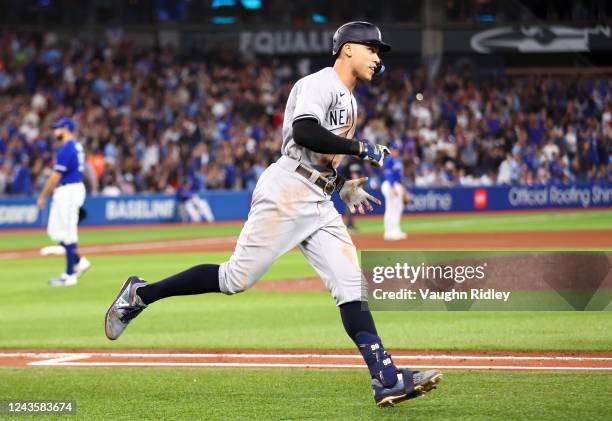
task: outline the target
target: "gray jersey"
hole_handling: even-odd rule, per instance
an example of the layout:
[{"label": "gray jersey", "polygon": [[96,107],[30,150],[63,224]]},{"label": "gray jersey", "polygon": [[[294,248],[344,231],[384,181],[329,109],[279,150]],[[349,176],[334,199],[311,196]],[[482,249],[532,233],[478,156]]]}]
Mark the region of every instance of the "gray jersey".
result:
[{"label": "gray jersey", "polygon": [[357,116],[357,105],[355,99],[350,91],[342,82],[333,68],[327,67],[297,81],[290,92],[284,114],[282,154],[299,161],[319,171],[324,175],[331,175],[343,159],[344,155],[322,154],[314,152],[295,143],[293,136],[292,123],[298,120],[307,118],[316,119],[321,126],[339,136],[351,139],[355,132]]}]

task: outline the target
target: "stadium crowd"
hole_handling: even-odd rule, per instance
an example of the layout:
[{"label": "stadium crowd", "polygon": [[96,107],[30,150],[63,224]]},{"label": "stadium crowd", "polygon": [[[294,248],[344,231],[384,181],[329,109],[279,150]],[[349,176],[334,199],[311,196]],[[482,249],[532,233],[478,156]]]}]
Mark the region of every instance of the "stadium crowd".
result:
[{"label": "stadium crowd", "polygon": [[[252,189],[264,168],[280,156],[282,123],[285,101],[295,80],[313,69],[303,63],[259,62],[223,54],[212,61],[191,61],[168,50],[139,51],[127,43],[88,45],[75,41],[59,48],[53,39],[2,34],[0,42],[0,194],[29,195],[39,192],[51,168],[56,143],[51,136],[51,123],[60,116],[71,116],[77,121],[79,139],[87,152],[86,183],[90,192],[111,195],[141,192],[171,192],[223,189]],[[393,67],[373,84],[360,84],[355,92],[359,106],[357,137],[385,144],[395,139],[401,143],[407,185],[430,186],[612,182],[612,81],[604,79],[533,77],[479,77],[467,68],[449,66],[431,82],[423,70]],[[360,169],[371,176],[373,184],[380,180],[381,172],[367,166]]]}]

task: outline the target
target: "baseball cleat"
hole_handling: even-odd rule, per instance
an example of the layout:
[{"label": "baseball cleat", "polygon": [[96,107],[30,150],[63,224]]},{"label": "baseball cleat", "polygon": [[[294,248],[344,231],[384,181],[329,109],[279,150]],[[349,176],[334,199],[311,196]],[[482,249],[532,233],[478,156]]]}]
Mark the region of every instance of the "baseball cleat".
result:
[{"label": "baseball cleat", "polygon": [[438,370],[430,370],[422,372],[404,369],[400,369],[398,373],[398,381],[391,387],[387,388],[377,379],[372,379],[372,385],[373,393],[376,404],[380,407],[392,406],[403,401],[421,396],[436,388],[442,377],[442,373]]},{"label": "baseball cleat", "polygon": [[91,267],[91,263],[90,262],[87,258],[83,257],[81,257],[78,264],[74,266],[75,273],[77,277],[77,278],[81,276]]},{"label": "baseball cleat", "polygon": [[137,316],[147,307],[136,293],[137,288],[148,285],[146,281],[136,276],[130,276],[124,283],[118,295],[107,311],[105,318],[105,332],[108,339],[113,340],[117,339],[122,333],[133,318]]},{"label": "baseball cleat", "polygon": [[69,286],[76,285],[77,283],[77,278],[76,274],[69,275],[65,273],[62,273],[59,278],[53,278],[49,279],[48,284],[51,286]]}]

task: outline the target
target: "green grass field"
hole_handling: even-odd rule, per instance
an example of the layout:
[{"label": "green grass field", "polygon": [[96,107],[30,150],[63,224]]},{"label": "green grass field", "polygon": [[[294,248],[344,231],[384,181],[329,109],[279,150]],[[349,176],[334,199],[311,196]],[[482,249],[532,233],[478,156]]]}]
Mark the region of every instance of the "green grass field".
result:
[{"label": "green grass field", "polygon": [[236,369],[104,369],[69,369],[65,368],[13,369],[1,368],[0,395],[12,399],[31,399],[34,395],[40,399],[77,400],[76,419],[92,420],[96,419],[129,420],[139,419],[176,420],[196,419],[327,420],[359,420],[370,419],[393,420],[417,419],[438,420],[578,420],[605,420],[610,408],[609,393],[612,382],[608,374],[577,375],[573,373],[562,374],[486,372],[450,372],[437,390],[428,395],[391,408],[376,409],[371,396],[368,377],[359,371],[340,371]]},{"label": "green grass field", "polygon": [[[14,260],[3,262],[2,277],[16,281],[4,282],[0,306],[4,318],[0,341],[3,347],[157,347],[352,348],[352,344],[343,331],[338,312],[331,297],[325,292],[285,293],[253,290],[231,297],[217,295],[174,297],[155,304],[132,324],[128,333],[116,342],[107,341],[103,331],[103,318],[107,307],[114,298],[121,284],[129,275],[136,274],[150,280],[156,280],[201,262],[222,262],[229,253],[192,253],[168,255],[92,256],[93,267],[75,288],[51,288],[46,285],[47,276],[61,272],[63,259],[59,257]],[[374,315],[389,347],[419,349],[612,350],[612,312],[393,312],[381,311]],[[290,252],[276,262],[264,278],[263,283],[290,277],[316,276],[300,252]]]},{"label": "green grass field", "polygon": [[[0,368],[0,399],[77,399],[77,419],[402,419],[413,418],[442,419],[605,419],[612,409],[609,397],[612,386],[611,373],[479,372],[450,372],[433,394],[382,411],[374,406],[366,373],[355,371],[266,370],[262,369],[58,368]],[[154,281],[198,263],[224,261],[230,253],[203,253],[90,256],[93,266],[74,288],[49,288],[46,279],[63,271],[63,257],[0,260],[0,315],[0,348],[149,348],[320,348],[353,349],[353,344],[344,332],[337,309],[327,292],[276,292],[253,290],[231,297],[220,295],[177,297],[158,302],[145,311],[116,343],[106,340],[103,329],[104,313],[127,275],[137,274]],[[612,312],[413,312],[375,312],[374,317],[388,349],[443,350],[520,350],[612,351]],[[410,232],[446,232],[544,230],[603,229],[612,229],[612,211],[473,216],[410,217],[403,222]],[[157,240],[238,234],[241,225],[212,225],[83,231],[81,244]],[[277,261],[261,282],[316,276],[300,252],[291,252]],[[6,233],[0,236],[0,250],[32,248],[51,244],[43,233]],[[382,222],[378,218],[358,221],[359,232],[381,232]]]}]

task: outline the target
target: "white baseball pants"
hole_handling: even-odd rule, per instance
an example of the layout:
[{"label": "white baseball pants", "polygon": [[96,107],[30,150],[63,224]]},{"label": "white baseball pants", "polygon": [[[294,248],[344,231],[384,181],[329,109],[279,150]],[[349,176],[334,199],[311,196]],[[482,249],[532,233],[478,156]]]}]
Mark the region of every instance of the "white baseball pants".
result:
[{"label": "white baseball pants", "polygon": [[84,183],[73,183],[57,187],[54,191],[53,194],[47,229],[48,235],[53,241],[62,242],[66,244],[72,244],[78,242],[78,235],[77,230],[79,213],[79,209],[84,203],[86,193]]},{"label": "white baseball pants", "polygon": [[384,224],[384,233],[385,237],[394,236],[401,234],[400,224],[404,206],[403,198],[404,194],[404,187],[398,184],[391,185],[389,181],[384,181],[381,186],[381,191],[385,199]]},{"label": "white baseball pants", "polygon": [[297,246],[318,273],[335,300],[337,305],[362,299],[362,277],[355,247],[340,216],[329,197],[317,186],[299,174],[294,172],[299,162],[284,156],[278,161],[267,168],[261,176],[253,193],[251,210],[237,242],[235,250],[229,260],[220,266],[219,275],[221,291],[227,294],[239,293],[254,285],[276,259]]}]

